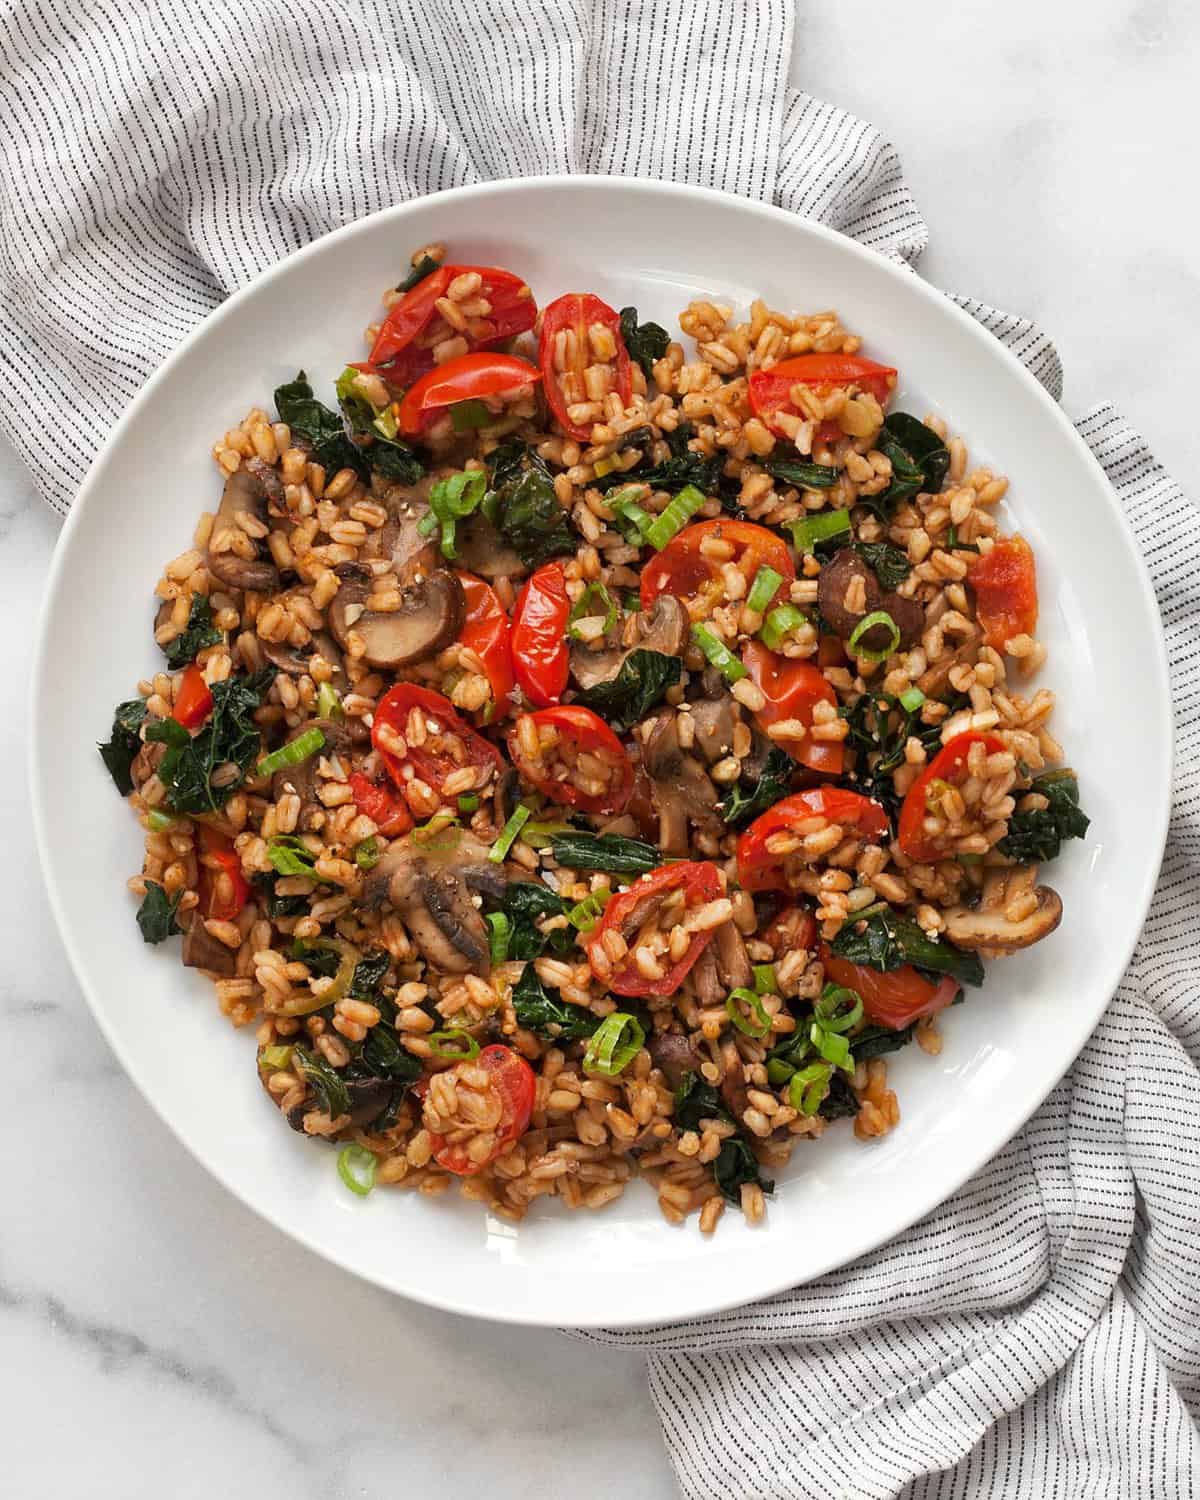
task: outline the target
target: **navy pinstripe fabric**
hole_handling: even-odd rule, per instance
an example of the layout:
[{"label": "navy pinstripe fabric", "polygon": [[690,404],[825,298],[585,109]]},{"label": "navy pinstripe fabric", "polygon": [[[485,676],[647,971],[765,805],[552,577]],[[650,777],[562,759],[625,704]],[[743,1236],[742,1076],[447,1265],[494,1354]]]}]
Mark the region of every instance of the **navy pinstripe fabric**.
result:
[{"label": "navy pinstripe fabric", "polygon": [[[0,425],[26,459],[48,503],[65,512],[99,442],[150,372],[201,316],[263,268],[324,231],[412,195],[501,175],[593,171],[687,180],[763,198],[827,223],[905,264],[919,256],[928,236],[892,148],[868,124],[783,86],[793,24],[786,0],[304,0],[13,0],[0,10]],[[608,1338],[647,1346],[650,1386],[680,1483],[687,1496],[957,1500],[970,1496],[1177,1500],[1200,1493],[1200,1446],[1192,1418],[1200,1392],[1200,1006],[1195,975],[1200,954],[1200,517],[1116,412],[1103,406],[1080,425],[1129,514],[1153,575],[1168,637],[1179,732],[1174,819],[1155,903],[1129,973],[1084,1052],[1029,1125],[955,1197],[894,1242],[844,1270],[769,1301],[685,1325]],[[962,297],[959,302],[1020,356],[1057,397],[1062,373],[1053,347],[1035,326]]]}]

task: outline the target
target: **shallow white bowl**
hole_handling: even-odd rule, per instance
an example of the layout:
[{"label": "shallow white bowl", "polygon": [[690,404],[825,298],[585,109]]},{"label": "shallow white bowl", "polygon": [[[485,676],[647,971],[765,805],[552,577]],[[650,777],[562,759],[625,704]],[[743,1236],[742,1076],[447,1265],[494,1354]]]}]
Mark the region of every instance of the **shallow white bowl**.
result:
[{"label": "shallow white bowl", "polygon": [[[32,781],[35,821],[51,899],[69,956],[98,1022],[130,1076],[187,1148],[246,1203],[314,1251],[384,1287],[445,1309],[516,1322],[628,1326],[704,1314],[813,1277],[876,1247],[947,1197],[1018,1129],[1065,1070],[1092,1029],[1126,964],[1147,908],[1165,837],[1172,737],[1164,653],[1151,587],[1106,480],[1065,416],[1010,354],[940,293],[850,240],[772,208],[693,188],[615,179],[519,180],[453,191],[386,211],[327,236],[264,274],[206,320],[144,387],[96,461],[72,511],[54,560],[33,677]],[[712,1239],[664,1223],[644,1183],[598,1215],[541,1205],[517,1228],[449,1195],[436,1201],[385,1190],[359,1201],[338,1182],[332,1153],[287,1130],[257,1083],[252,1037],[234,1032],[217,1012],[208,980],[179,966],[178,945],[142,946],[124,878],[141,867],[141,834],[95,754],[116,704],[162,661],[151,640],[152,587],[164,561],[188,547],[196,516],[219,496],[209,448],[214,438],[303,367],[324,397],[413,246],[447,240],[457,261],[505,264],[527,277],[539,301],[582,288],[671,326],[689,297],[704,293],[745,307],[756,294],[785,310],[836,307],[870,352],[900,366],[899,409],[940,411],[980,460],[1011,476],[1010,513],[1038,552],[1047,681],[1060,695],[1053,726],[1079,772],[1092,832],[1054,864],[1052,879],[1067,907],[1060,932],[1031,951],[992,968],[985,988],[946,1016],[944,1052],[932,1060],[913,1047],[891,1061],[903,1121],[883,1142],[864,1147],[844,1124],[798,1152],[780,1180],[764,1226],[752,1230],[732,1211]],[[1129,725],[1139,741],[1138,776],[1128,776]]]}]

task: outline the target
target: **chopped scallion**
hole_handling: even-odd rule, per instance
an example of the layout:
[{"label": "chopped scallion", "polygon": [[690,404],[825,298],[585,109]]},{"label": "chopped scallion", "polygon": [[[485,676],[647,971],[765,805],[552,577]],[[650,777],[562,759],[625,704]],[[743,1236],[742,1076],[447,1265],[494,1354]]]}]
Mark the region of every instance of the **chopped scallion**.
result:
[{"label": "chopped scallion", "polygon": [[584,638],[574,628],[580,619],[602,615],[604,620],[604,633],[611,631],[618,620],[618,605],[604,584],[598,581],[589,583],[572,607],[568,616],[568,635],[577,640]]},{"label": "chopped scallion", "polygon": [[616,1077],[632,1062],[644,1044],[645,1032],[637,1018],[631,1014],[617,1011],[605,1017],[590,1039],[582,1063],[585,1074],[607,1077]]},{"label": "chopped scallion", "polygon": [[593,929],[612,893],[607,887],[595,891],[575,905],[567,913],[568,921],[579,931],[586,934]]},{"label": "chopped scallion", "polygon": [[480,1049],[478,1041],[465,1030],[461,1028],[453,1028],[443,1031],[431,1033],[426,1037],[432,1055],[440,1060],[463,1061],[469,1060],[479,1055]]},{"label": "chopped scallion", "polygon": [[488,856],[490,862],[501,863],[508,853],[513,843],[530,817],[530,809],[521,803],[514,810],[501,831]]},{"label": "chopped scallion", "polygon": [[299,735],[294,739],[259,760],[256,769],[259,776],[271,775],[282,768],[298,765],[309,759],[325,745],[325,736],[321,730],[312,728]]},{"label": "chopped scallion", "polygon": [[750,989],[740,987],[733,990],[727,998],[725,1008],[731,1022],[742,1033],[758,1041],[766,1036],[771,1028],[771,1018],[767,1012],[759,995]]},{"label": "chopped scallion", "polygon": [[289,1068],[295,1047],[288,1045],[268,1045],[260,1048],[258,1054],[258,1064],[274,1072]]},{"label": "chopped scallion", "polygon": [[378,1159],[374,1154],[357,1143],[351,1143],[338,1154],[337,1163],[338,1173],[344,1185],[358,1196],[368,1196],[376,1182]]},{"label": "chopped scallion", "polygon": [[268,841],[266,853],[269,861],[277,874],[288,876],[300,876],[315,879],[315,856],[299,836],[275,836]]},{"label": "chopped scallion", "polygon": [[469,814],[478,810],[480,804],[480,800],[478,796],[473,794],[459,796],[457,800],[458,809],[461,814]]},{"label": "chopped scallion", "polygon": [[777,982],[774,963],[753,965],[754,985],[757,994],[766,994],[777,993]]},{"label": "chopped scallion", "polygon": [[784,580],[776,570],[764,565],[758,569],[746,600],[746,607],[755,613],[764,614]]},{"label": "chopped scallion", "polygon": [[150,810],[147,815],[147,827],[154,832],[164,832],[175,826],[176,818],[156,808]]},{"label": "chopped scallion", "polygon": [[623,535],[633,544],[640,545],[646,540],[648,531],[655,518],[650,515],[639,502],[645,496],[645,487],[638,485],[628,485],[605,497],[605,502],[616,518]]},{"label": "chopped scallion", "polygon": [[913,713],[920,709],[926,701],[926,696],[920,688],[913,686],[899,695],[899,702],[906,712]]},{"label": "chopped scallion", "polygon": [[829,1066],[815,1062],[795,1072],[790,1080],[788,1097],[790,1105],[804,1115],[811,1116],[816,1114],[828,1091],[832,1070]]},{"label": "chopped scallion", "polygon": [[776,607],[767,615],[759,632],[760,637],[769,650],[777,650],[785,637],[799,625],[807,623],[808,616],[799,608],[791,604],[784,604]]},{"label": "chopped scallion", "polygon": [[503,912],[490,913],[485,919],[489,930],[489,949],[491,965],[495,967],[507,961],[512,927],[510,918]]},{"label": "chopped scallion", "polygon": [[378,840],[373,836],[359,842],[356,846],[354,852],[355,861],[359,868],[365,871],[373,869],[381,857]]},{"label": "chopped scallion", "polygon": [[645,531],[645,540],[657,550],[661,551],[688,523],[692,517],[706,502],[707,497],[694,485],[689,484],[678,492],[659,515],[654,517]]},{"label": "chopped scallion", "polygon": [[845,1071],[853,1071],[854,1065],[848,1041],[841,1034],[827,1030],[820,1023],[814,1022],[810,1032],[810,1040],[815,1050],[824,1060]]},{"label": "chopped scallion", "polygon": [[468,399],[453,403],[450,408],[451,425],[454,431],[460,433],[484,427],[495,419],[482,400]]},{"label": "chopped scallion", "polygon": [[747,670],[741,663],[709,628],[701,624],[694,624],[691,630],[692,639],[711,665],[715,667],[729,683],[733,683],[747,676]]},{"label": "chopped scallion", "polygon": [[803,553],[812,553],[816,544],[851,531],[851,518],[848,510],[825,510],[788,523],[796,548]]},{"label": "chopped scallion", "polygon": [[835,1033],[846,1033],[859,1023],[863,1014],[863,1002],[858,993],[851,989],[828,983],[814,1006],[814,1018],[824,1031]]},{"label": "chopped scallion", "polygon": [[340,718],[344,716],[344,711],[339,696],[330,683],[324,682],[319,685],[316,704],[317,712],[317,717],[324,719]]},{"label": "chopped scallion", "polygon": [[535,849],[549,847],[554,837],[566,832],[570,832],[570,825],[562,821],[531,821],[524,826],[520,835],[522,842]]},{"label": "chopped scallion", "polygon": [[[883,610],[876,610],[863,617],[850,635],[847,645],[847,650],[861,660],[872,662],[883,662],[899,647],[901,636],[899,628],[891,615]],[[858,646],[865,633],[877,627],[885,627],[889,633],[889,641],[884,649],[878,650]]]}]

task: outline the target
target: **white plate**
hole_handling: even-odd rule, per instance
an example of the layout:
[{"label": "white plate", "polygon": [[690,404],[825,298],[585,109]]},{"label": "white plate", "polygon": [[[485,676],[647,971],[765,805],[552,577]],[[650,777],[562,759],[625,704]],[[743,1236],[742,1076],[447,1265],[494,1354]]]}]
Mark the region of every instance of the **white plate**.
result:
[{"label": "white plate", "polygon": [[[516,1322],[627,1326],[704,1314],[816,1276],[875,1247],[941,1202],[1017,1130],[1068,1066],[1098,1018],[1128,959],[1150,898],[1166,830],[1172,740],[1164,652],[1150,586],[1107,482],[1069,422],[1028,373],[970,318],[920,280],[839,235],[771,208],[687,187],[610,179],[529,179],[457,190],[374,215],[298,252],[226,302],[162,365],[118,425],[81,490],[55,557],[33,678],[32,777],[36,826],[52,904],[83,992],[121,1063],[177,1137],[240,1199],[314,1251],[384,1287],[442,1308]],[[166,560],[187,548],[198,511],[215,506],[219,488],[209,451],[212,440],[302,366],[325,395],[413,246],[447,240],[457,261],[505,264],[527,277],[539,301],[584,288],[672,327],[691,294],[809,311],[831,306],[903,375],[898,408],[941,411],[981,459],[1011,476],[1011,513],[1038,552],[1047,681],[1060,695],[1053,726],[1078,770],[1092,831],[1053,866],[1067,912],[1059,933],[1029,952],[990,968],[987,986],[946,1017],[944,1053],[931,1060],[913,1046],[892,1062],[903,1121],[881,1144],[862,1146],[844,1125],[797,1152],[757,1230],[731,1211],[713,1238],[666,1225],[644,1183],[598,1215],[539,1206],[519,1228],[491,1218],[453,1193],[435,1201],[384,1190],[359,1201],[338,1183],[332,1153],[287,1130],[257,1084],[252,1036],[234,1032],[217,1012],[208,980],[180,966],[177,943],[154,950],[141,944],[124,878],[140,867],[141,836],[93,748],[107,733],[113,706],[161,661],[151,640],[152,586]],[[1128,774],[1131,734],[1138,744],[1137,776]]]}]

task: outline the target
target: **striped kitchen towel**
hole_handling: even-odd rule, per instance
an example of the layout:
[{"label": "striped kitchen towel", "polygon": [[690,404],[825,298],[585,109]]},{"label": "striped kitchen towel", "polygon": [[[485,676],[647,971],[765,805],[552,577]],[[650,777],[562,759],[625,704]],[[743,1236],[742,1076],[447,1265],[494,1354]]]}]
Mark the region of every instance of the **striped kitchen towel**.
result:
[{"label": "striped kitchen towel", "polygon": [[[543,172],[604,172],[685,180],[761,198],[822,221],[900,261],[914,262],[927,236],[893,151],[870,126],[785,86],[793,23],[788,0],[249,0],[10,1],[0,12],[0,422],[52,506],[65,513],[99,443],[150,372],[207,311],[266,266],[323,232],[404,198],[492,177]],[[648,1347],[650,1386],[682,1488],[691,1497],[1059,1497],[1185,1497],[1200,1493],[1200,1448],[1193,1422],[1200,1378],[1200,995],[1200,690],[1197,686],[1200,518],[1118,413],[1105,406],[1080,424],[1127,511],[1156,585],[1169,641],[1178,732],[1174,819],[1155,904],[1126,979],[1078,1061],[1027,1127],[960,1193],[893,1243],[815,1284],[699,1323],[607,1337]],[[1061,375],[1053,348],[1033,324],[963,302],[1058,395]]]}]

